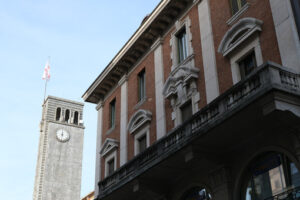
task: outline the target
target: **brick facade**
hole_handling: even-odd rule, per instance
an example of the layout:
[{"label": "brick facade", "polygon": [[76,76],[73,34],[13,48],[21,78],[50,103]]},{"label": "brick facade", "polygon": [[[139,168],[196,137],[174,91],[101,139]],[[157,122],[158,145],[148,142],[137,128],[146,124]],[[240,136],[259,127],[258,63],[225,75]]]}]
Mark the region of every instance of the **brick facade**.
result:
[{"label": "brick facade", "polygon": [[[162,0],[158,6],[139,28],[135,34],[122,49],[127,49],[123,54],[119,53],[82,97],[89,102],[96,103],[103,102],[103,113],[102,122],[101,140],[102,145],[108,137],[121,143],[120,130],[120,102],[127,98],[127,123],[140,110],[149,111],[152,115],[149,125],[150,129],[150,146],[157,141],[156,120],[158,102],[156,102],[156,81],[155,71],[157,63],[155,61],[155,51],[158,46],[162,48],[162,59],[164,86],[164,91],[170,82],[177,81],[173,86],[177,92],[174,96],[171,89],[162,100],[164,107],[164,111],[158,110],[165,117],[166,135],[177,128],[175,119],[183,116],[178,115],[186,101],[198,104],[192,106],[194,114],[212,102],[208,98],[208,90],[215,90],[220,96],[233,87],[235,72],[231,59],[243,49],[250,45],[251,41],[258,41],[255,47],[255,54],[257,61],[263,63],[270,61],[282,65],[282,57],[278,43],[280,33],[275,27],[273,20],[275,16],[271,7],[272,0],[247,0],[247,4],[236,14],[232,16],[229,1],[212,0],[194,1],[190,0],[174,1]],[[190,50],[188,57],[192,62],[175,63],[173,56],[177,54],[173,41],[179,25],[186,22],[183,26],[187,34],[187,46]],[[241,33],[234,36],[228,48],[235,48],[225,55],[219,51],[219,47],[226,36],[235,30],[241,29],[247,26],[253,26],[254,33],[245,28]],[[126,143],[127,161],[131,161],[135,154],[135,133],[130,133],[126,129]],[[142,102],[138,102],[138,74],[145,69],[146,79],[146,99]],[[114,130],[109,130],[109,103],[116,98],[116,124]],[[121,95],[121,86],[118,82],[126,75],[127,91],[127,97]],[[207,2],[210,16],[201,16],[200,7]],[[208,38],[212,38],[213,46],[208,47],[214,50],[205,54],[210,58],[203,57],[203,51],[209,50],[203,48],[210,44]],[[211,24],[212,33],[206,30],[200,31],[201,23]],[[105,158],[101,158],[101,179],[104,179]],[[120,165],[120,149],[117,147],[117,169]],[[216,86],[205,76],[207,73],[217,82]],[[101,86],[107,82],[113,85],[108,90]],[[215,75],[213,67],[206,62],[216,64]],[[191,89],[194,80],[197,88]],[[136,123],[142,123],[143,119],[137,119]],[[184,71],[188,68],[197,72]],[[234,63],[238,64],[243,55]],[[118,78],[113,82],[113,75]],[[185,72],[177,72],[179,68]],[[208,34],[201,36],[201,32]],[[187,75],[193,75],[192,79]],[[243,25],[250,21],[250,24]],[[192,45],[189,46],[189,39]],[[261,51],[261,55],[256,54]],[[292,67],[297,70],[297,66]]]}]

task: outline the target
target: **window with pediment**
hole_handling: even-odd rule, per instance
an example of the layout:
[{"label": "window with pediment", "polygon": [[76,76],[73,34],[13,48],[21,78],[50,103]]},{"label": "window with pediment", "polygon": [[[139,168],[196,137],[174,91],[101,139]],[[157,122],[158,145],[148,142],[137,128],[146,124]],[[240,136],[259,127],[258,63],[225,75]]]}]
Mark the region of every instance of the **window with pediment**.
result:
[{"label": "window with pediment", "polygon": [[117,166],[117,151],[119,144],[119,143],[117,140],[109,138],[107,138],[103,144],[101,148],[100,153],[101,157],[104,159],[104,172],[105,177],[109,176],[110,175],[116,170]]},{"label": "window with pediment", "polygon": [[259,35],[262,30],[262,21],[254,18],[244,18],[240,20],[227,31],[222,40],[218,48],[218,52],[223,54],[223,56],[229,58],[231,67],[233,83],[235,84],[246,77],[252,71],[258,66],[263,65],[263,60],[260,43],[260,39]]},{"label": "window with pediment", "polygon": [[152,118],[152,114],[151,112],[146,110],[141,109],[134,113],[133,115],[130,119],[128,125],[128,131],[134,138],[134,155],[136,155],[140,153],[150,146],[150,125]]}]

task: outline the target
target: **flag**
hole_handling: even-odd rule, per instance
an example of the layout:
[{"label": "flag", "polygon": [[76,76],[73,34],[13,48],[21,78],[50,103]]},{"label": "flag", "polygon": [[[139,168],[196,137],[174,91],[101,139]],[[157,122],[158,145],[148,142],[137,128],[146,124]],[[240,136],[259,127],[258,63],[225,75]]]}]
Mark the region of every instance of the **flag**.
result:
[{"label": "flag", "polygon": [[49,60],[48,60],[45,66],[44,71],[42,78],[44,80],[49,80],[50,78],[50,65]]}]

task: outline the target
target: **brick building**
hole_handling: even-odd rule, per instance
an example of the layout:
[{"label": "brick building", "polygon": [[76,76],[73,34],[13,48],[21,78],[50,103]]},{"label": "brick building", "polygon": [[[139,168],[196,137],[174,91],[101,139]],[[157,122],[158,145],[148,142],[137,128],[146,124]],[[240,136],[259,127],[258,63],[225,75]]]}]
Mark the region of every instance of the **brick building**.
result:
[{"label": "brick building", "polygon": [[300,2],[296,0],[162,0],[152,13],[145,18],[139,28],[86,91],[82,99],[95,104],[98,114],[95,195],[97,200],[124,199],[163,199],[174,200],[211,199],[237,199],[297,198],[300,184],[300,119]]}]

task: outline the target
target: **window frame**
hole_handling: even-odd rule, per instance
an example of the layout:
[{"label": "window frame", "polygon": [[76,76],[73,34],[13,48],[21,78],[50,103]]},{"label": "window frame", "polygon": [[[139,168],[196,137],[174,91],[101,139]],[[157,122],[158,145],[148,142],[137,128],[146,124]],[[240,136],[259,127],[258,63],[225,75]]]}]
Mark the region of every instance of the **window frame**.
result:
[{"label": "window frame", "polygon": [[66,109],[65,114],[65,120],[63,120],[67,123],[68,123],[70,119],[70,115],[71,113],[69,109]]},{"label": "window frame", "polygon": [[[116,171],[117,167],[117,150],[115,150],[112,152],[104,158],[105,160],[105,177],[109,176],[114,172]],[[111,174],[109,171],[109,162],[112,162],[110,161],[114,160],[114,170]]]},{"label": "window frame", "polygon": [[261,48],[260,44],[259,37],[257,34],[255,37],[253,37],[246,41],[245,45],[243,45],[243,48],[240,48],[239,51],[235,51],[235,52],[229,55],[230,62],[232,75],[233,84],[235,84],[241,80],[243,80],[242,79],[239,67],[239,61],[243,58],[248,54],[253,51],[255,55],[256,62],[256,66],[259,66],[263,64],[263,60]]},{"label": "window frame", "polygon": [[145,68],[141,70],[138,74],[138,102],[140,102],[144,100],[145,98],[146,100],[146,73]]},{"label": "window frame", "polygon": [[139,139],[143,137],[146,137],[146,146],[145,151],[150,145],[150,126],[149,124],[145,126],[145,127],[138,131],[134,133],[134,155],[137,155],[142,152],[141,151],[139,147]]},{"label": "window frame", "polygon": [[[251,73],[251,71],[253,71],[257,66],[257,62],[255,53],[254,49],[251,51],[250,51],[246,54],[238,61],[237,62],[239,66],[240,78],[241,80],[245,79],[246,76]],[[247,74],[245,67],[245,63],[241,63],[243,62],[249,57],[250,55],[253,62],[254,60],[254,65],[252,70],[249,72]]]},{"label": "window frame", "polygon": [[178,64],[182,63],[188,56],[187,37],[186,28],[184,25],[176,34],[177,50],[177,59]]},{"label": "window frame", "polygon": [[114,98],[109,104],[109,128],[113,128],[115,127],[116,119],[116,98]]},{"label": "window frame", "polygon": [[[242,9],[246,4],[247,6],[247,0],[229,0],[231,10],[231,14],[233,15],[237,14],[241,9],[242,11]],[[236,9],[235,11],[234,5],[235,3]]]},{"label": "window frame", "polygon": [[77,111],[75,111],[74,114],[73,124],[78,125],[79,121],[79,112]]},{"label": "window frame", "polygon": [[60,121],[61,117],[62,111],[61,107],[57,107],[56,112],[55,119],[56,121]]}]

